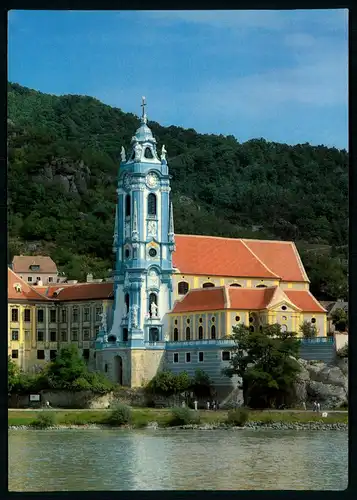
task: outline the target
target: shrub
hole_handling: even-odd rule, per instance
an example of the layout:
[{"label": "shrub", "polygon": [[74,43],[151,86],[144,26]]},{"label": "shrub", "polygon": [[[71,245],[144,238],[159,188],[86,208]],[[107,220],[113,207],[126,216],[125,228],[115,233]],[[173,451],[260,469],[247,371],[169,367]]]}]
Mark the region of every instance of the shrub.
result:
[{"label": "shrub", "polygon": [[132,415],[131,408],[128,406],[124,404],[119,403],[113,409],[110,413],[107,419],[107,423],[110,425],[115,426],[119,426],[123,425],[128,424],[132,421]]},{"label": "shrub", "polygon": [[39,414],[38,414],[35,420],[31,422],[31,426],[42,429],[50,427],[53,427],[55,424],[55,415],[51,413],[41,413]]},{"label": "shrub", "polygon": [[182,408],[180,407],[176,407],[171,410],[171,417],[168,422],[168,426],[174,426],[194,424],[199,424],[200,420],[200,417],[197,411],[190,409],[186,407]]},{"label": "shrub", "polygon": [[343,347],[338,350],[336,354],[337,354],[338,357],[343,358],[347,358],[348,356],[348,343],[346,343]]},{"label": "shrub", "polygon": [[249,412],[247,409],[243,408],[237,408],[239,409],[230,410],[228,411],[228,415],[227,420],[228,424],[236,426],[244,426],[244,424],[248,421],[249,417]]}]

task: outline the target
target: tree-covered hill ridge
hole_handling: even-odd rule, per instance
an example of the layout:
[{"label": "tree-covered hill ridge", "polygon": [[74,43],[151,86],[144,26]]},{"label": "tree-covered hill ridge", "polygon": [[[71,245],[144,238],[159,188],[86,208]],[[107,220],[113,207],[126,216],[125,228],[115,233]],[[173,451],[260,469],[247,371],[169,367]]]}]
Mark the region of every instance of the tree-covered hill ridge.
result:
[{"label": "tree-covered hill ridge", "polygon": [[[175,229],[177,233],[293,240],[297,242],[313,286],[324,297],[343,296],[347,285],[348,154],[345,150],[305,144],[291,146],[258,139],[240,143],[232,136],[200,134],[193,130],[174,126],[164,127],[155,122],[148,122],[159,144],[166,146],[172,183]],[[8,175],[10,254],[25,250],[35,252],[47,251],[72,278],[82,278],[90,270],[101,277],[108,268],[113,267],[111,250],[114,220],[115,194],[121,146],[128,147],[133,134],[139,125],[138,117],[107,105],[91,97],[71,95],[59,96],[46,94],[12,83],[8,83]],[[316,266],[323,269],[313,271]]]}]

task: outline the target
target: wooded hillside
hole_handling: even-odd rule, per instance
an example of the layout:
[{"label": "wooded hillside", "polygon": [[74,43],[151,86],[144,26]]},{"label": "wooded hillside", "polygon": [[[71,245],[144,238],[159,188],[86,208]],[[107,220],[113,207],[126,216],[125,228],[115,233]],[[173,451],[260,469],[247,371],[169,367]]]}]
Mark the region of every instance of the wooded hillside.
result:
[{"label": "wooded hillside", "polygon": [[[273,239],[287,239],[296,241],[312,283],[312,291],[321,299],[347,298],[348,176],[348,155],[345,150],[302,144],[292,146],[256,139],[241,144],[232,136],[198,134],[195,130],[176,127],[163,127],[149,120],[149,124],[160,146],[165,143],[172,180],[172,198],[174,205],[175,232],[180,233]],[[113,265],[112,242],[117,179],[121,146],[127,147],[140,121],[136,116],[108,106],[93,98],[73,95],[57,96],[45,94],[14,84],[8,83],[8,126],[9,260],[14,253],[48,253],[71,278],[83,279],[89,271],[102,278]]]}]

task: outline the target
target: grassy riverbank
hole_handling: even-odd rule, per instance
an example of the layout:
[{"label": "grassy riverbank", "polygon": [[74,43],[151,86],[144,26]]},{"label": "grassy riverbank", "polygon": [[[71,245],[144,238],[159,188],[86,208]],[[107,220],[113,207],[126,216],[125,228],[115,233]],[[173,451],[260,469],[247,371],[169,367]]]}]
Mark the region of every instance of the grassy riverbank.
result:
[{"label": "grassy riverbank", "polygon": [[[26,426],[30,425],[37,419],[40,414],[48,414],[52,415],[56,425],[86,425],[93,424],[102,425],[107,423],[111,410],[68,410],[45,409],[45,410],[22,411],[16,410],[8,410],[8,426]],[[306,424],[309,422],[319,422],[327,424],[348,424],[348,412],[343,412],[329,413],[325,418],[318,414],[309,411],[297,412],[251,411],[249,413],[248,422],[260,422],[264,424],[282,423],[283,424]],[[133,408],[131,425],[136,428],[144,427],[151,422],[157,422],[159,427],[167,427],[172,417],[171,409]],[[199,411],[200,421],[203,424],[222,424],[227,422],[228,412],[223,410],[215,411],[204,411]]]}]

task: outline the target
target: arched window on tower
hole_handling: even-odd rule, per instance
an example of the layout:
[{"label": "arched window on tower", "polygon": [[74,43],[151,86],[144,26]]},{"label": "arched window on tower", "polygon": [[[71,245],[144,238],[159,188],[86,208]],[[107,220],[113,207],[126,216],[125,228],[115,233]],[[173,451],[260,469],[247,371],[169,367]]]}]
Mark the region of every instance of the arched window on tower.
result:
[{"label": "arched window on tower", "polygon": [[149,314],[152,319],[152,317],[156,317],[158,316],[157,311],[158,310],[157,305],[157,295],[154,293],[150,293],[149,298]]},{"label": "arched window on tower", "polygon": [[125,295],[124,301],[125,299],[125,313],[128,314],[130,306],[130,300],[129,295],[127,292]]},{"label": "arched window on tower", "polygon": [[148,147],[145,148],[144,157],[148,159],[152,159],[153,157],[153,155],[151,149]]},{"label": "arched window on tower", "polygon": [[131,198],[129,194],[127,194],[125,200],[125,215],[126,217],[130,217],[131,213]]},{"label": "arched window on tower", "polygon": [[202,340],[203,338],[203,327],[201,326],[199,326],[198,332],[198,336],[199,340]]},{"label": "arched window on tower", "polygon": [[190,339],[190,327],[186,327],[186,340],[189,341]]},{"label": "arched window on tower", "polygon": [[210,282],[205,282],[207,283],[203,283],[202,288],[206,288],[215,287],[215,284]]},{"label": "arched window on tower", "polygon": [[178,338],[178,329],[176,328],[174,328],[174,332],[173,339],[176,343],[179,339]]},{"label": "arched window on tower", "polygon": [[182,281],[178,283],[178,293],[179,295],[183,295],[187,294],[187,293],[189,289],[189,284],[186,282]]},{"label": "arched window on tower", "polygon": [[154,193],[150,193],[148,196],[148,216],[154,217],[157,213],[157,203],[156,196]]},{"label": "arched window on tower", "polygon": [[216,329],[215,325],[212,325],[211,328],[211,339],[216,339]]}]

